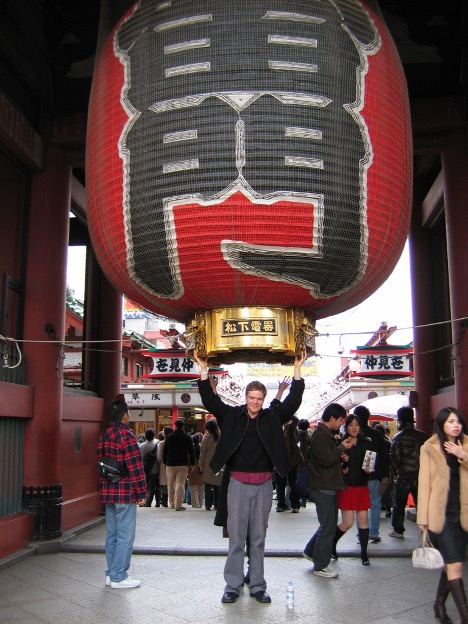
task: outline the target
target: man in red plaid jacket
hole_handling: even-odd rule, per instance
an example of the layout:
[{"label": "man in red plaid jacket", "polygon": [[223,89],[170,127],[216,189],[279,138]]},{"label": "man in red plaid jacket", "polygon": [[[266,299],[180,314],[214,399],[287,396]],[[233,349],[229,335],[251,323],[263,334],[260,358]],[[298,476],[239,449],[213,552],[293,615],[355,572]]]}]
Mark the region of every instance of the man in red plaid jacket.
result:
[{"label": "man in red plaid jacket", "polygon": [[108,428],[101,434],[97,447],[98,460],[105,456],[118,461],[122,466],[126,474],[118,482],[112,483],[102,476],[100,478],[100,502],[105,503],[106,525],[107,531],[105,548],[107,561],[106,584],[114,589],[126,589],[140,586],[141,582],[128,576],[136,528],[137,503],[143,503],[147,497],[146,481],[141,454],[135,435],[128,425],[130,418],[127,404],[123,401],[114,401],[109,406],[110,422]]}]

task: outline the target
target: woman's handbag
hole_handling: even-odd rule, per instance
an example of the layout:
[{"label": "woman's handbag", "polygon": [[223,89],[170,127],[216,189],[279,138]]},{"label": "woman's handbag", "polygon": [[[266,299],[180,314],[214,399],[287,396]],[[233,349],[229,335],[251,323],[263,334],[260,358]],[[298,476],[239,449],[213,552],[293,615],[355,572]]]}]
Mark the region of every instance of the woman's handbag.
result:
[{"label": "woman's handbag", "polygon": [[445,565],[441,554],[437,549],[433,547],[428,537],[427,530],[421,531],[418,541],[418,546],[422,535],[422,547],[418,547],[413,550],[412,559],[413,567],[421,569],[440,569]]},{"label": "woman's handbag", "polygon": [[308,494],[308,465],[304,464],[299,471],[297,476],[296,483],[296,487],[299,497],[303,498],[307,498]]}]

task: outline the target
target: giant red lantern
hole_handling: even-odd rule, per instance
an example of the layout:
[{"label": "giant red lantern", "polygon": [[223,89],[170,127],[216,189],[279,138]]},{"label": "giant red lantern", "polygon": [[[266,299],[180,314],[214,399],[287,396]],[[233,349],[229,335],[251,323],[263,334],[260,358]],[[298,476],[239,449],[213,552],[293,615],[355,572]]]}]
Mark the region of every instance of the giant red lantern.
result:
[{"label": "giant red lantern", "polygon": [[[127,13],[111,33],[97,61],[89,112],[87,167],[89,226],[98,260],[111,282],[133,300],[152,311],[186,323],[197,310],[229,310],[218,324],[222,334],[236,333],[242,326],[224,323],[235,318],[270,319],[263,309],[300,309],[315,319],[340,312],[364,300],[387,278],[399,257],[406,237],[410,211],[411,151],[408,105],[405,80],[395,46],[380,16],[358,0],[296,0],[288,2],[221,0],[142,0]],[[249,333],[269,333],[257,323]]]}]

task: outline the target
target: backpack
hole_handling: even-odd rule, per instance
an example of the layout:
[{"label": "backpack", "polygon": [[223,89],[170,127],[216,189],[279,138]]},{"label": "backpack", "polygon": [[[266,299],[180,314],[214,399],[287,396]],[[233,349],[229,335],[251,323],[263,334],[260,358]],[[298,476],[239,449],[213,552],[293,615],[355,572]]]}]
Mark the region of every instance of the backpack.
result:
[{"label": "backpack", "polygon": [[148,476],[151,472],[157,459],[157,452],[158,444],[155,444],[154,448],[150,452],[146,454],[143,461],[143,465],[145,474],[146,475]]}]

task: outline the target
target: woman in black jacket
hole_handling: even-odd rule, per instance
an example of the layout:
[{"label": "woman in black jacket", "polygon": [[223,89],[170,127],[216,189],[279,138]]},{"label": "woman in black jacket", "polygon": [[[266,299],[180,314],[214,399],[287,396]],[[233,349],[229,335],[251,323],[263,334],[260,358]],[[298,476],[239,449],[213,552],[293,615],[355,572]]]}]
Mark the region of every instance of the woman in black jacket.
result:
[{"label": "woman in black jacket", "polygon": [[371,441],[360,433],[361,429],[361,424],[358,416],[351,414],[345,420],[345,438],[351,439],[353,443],[344,456],[342,467],[347,489],[337,492],[338,506],[341,512],[341,521],[336,530],[332,557],[337,559],[336,546],[338,541],[347,530],[353,526],[355,515],[356,518],[361,549],[361,560],[363,565],[368,566],[370,562],[367,553],[367,548],[369,537],[368,510],[370,509],[370,497],[367,483],[371,469],[363,466],[364,459],[367,451],[372,449]]}]

